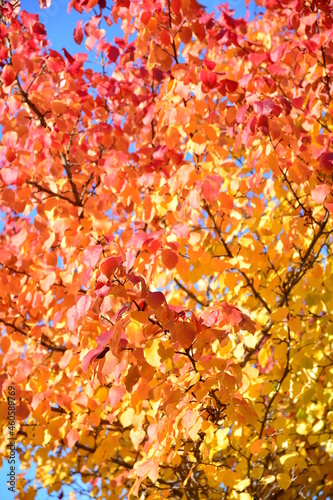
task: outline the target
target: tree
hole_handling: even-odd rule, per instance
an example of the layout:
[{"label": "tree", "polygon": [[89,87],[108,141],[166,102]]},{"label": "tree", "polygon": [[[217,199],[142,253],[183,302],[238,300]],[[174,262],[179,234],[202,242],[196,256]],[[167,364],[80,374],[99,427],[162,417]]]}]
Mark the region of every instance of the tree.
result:
[{"label": "tree", "polygon": [[[60,499],[67,484],[82,497],[87,488],[94,498],[187,499],[267,499],[326,498],[333,489],[332,384],[333,303],[332,256],[333,6],[330,0],[256,0],[262,11],[252,20],[235,19],[227,4],[211,15],[195,0],[115,0],[70,0],[69,9],[92,14],[88,23],[77,23],[73,39],[87,50],[63,55],[49,48],[46,31],[36,15],[19,9],[18,2],[1,1],[1,176],[0,203],[5,228],[0,235],[0,293],[2,422],[1,450],[6,456],[9,388],[15,388],[16,450],[27,469],[36,463],[37,485],[20,474],[17,479],[17,499],[34,498],[39,484]],[[108,41],[109,26],[120,21],[125,37]],[[100,72],[87,65],[87,51],[95,52],[100,63]]]}]

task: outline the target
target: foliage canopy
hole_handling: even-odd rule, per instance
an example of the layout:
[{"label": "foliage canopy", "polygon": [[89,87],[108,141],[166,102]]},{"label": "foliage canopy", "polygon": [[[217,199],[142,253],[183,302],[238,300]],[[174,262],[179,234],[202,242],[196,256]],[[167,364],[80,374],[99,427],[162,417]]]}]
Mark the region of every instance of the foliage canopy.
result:
[{"label": "foliage canopy", "polygon": [[[5,454],[8,432],[6,425],[8,386],[16,386],[17,449],[23,465],[37,464],[36,477],[50,495],[61,496],[64,483],[82,496],[82,481],[95,498],[161,498],[199,500],[326,497],[333,489],[332,387],[333,343],[332,213],[333,133],[333,8],[331,0],[257,0],[263,11],[252,20],[235,19],[227,4],[211,15],[195,0],[70,0],[68,9],[91,13],[88,23],[77,22],[73,40],[87,50],[71,55],[64,48],[64,56],[49,47],[46,31],[36,15],[20,10],[17,2],[1,1],[0,49],[2,60],[0,99],[1,125],[0,207],[6,224],[0,236],[1,416],[3,427],[0,450]],[[17,499],[34,498],[38,485],[19,475]],[[107,39],[111,24],[121,22],[124,38]],[[100,66],[87,64],[87,51],[96,52]],[[45,8],[51,1],[39,0]]]}]

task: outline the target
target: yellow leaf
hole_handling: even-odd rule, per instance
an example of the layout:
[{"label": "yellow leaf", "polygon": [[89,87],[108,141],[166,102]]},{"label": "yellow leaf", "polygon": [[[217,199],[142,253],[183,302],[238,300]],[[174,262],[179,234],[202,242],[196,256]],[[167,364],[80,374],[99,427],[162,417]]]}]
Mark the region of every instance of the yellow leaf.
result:
[{"label": "yellow leaf", "polygon": [[144,439],[146,434],[144,430],[143,429],[139,429],[135,430],[136,429],[131,429],[130,433],[130,437],[132,442],[135,449],[136,450],[138,450],[140,443],[142,443],[143,439]]},{"label": "yellow leaf", "polygon": [[253,455],[260,453],[264,441],[261,439],[256,439],[250,446],[250,450]]},{"label": "yellow leaf", "polygon": [[229,428],[224,428],[226,429],[218,429],[216,433],[217,443],[218,441],[218,446],[219,450],[222,450],[227,448],[229,444],[228,436],[229,430]]},{"label": "yellow leaf", "polygon": [[241,494],[240,492],[239,500],[252,500],[253,498],[249,493],[243,492]]},{"label": "yellow leaf", "polygon": [[133,311],[131,314],[132,319],[140,324],[146,324],[148,320],[149,315],[147,312],[143,311]]},{"label": "yellow leaf", "polygon": [[99,465],[102,463],[105,457],[105,453],[106,451],[104,447],[99,446],[96,450],[93,455],[93,459],[96,464]]},{"label": "yellow leaf", "polygon": [[272,322],[279,322],[283,321],[286,317],[288,313],[289,310],[288,307],[279,307],[271,314],[271,318]]},{"label": "yellow leaf", "polygon": [[212,423],[205,421],[204,421],[202,425],[201,429],[205,434],[205,442],[209,444],[211,443],[214,437],[215,431],[215,427]]},{"label": "yellow leaf", "polygon": [[134,345],[135,346],[140,346],[143,339],[143,329],[142,325],[136,318],[135,320],[128,324],[126,328],[126,335],[130,343]]},{"label": "yellow leaf", "polygon": [[149,347],[144,348],[144,355],[147,362],[152,366],[156,368],[158,368],[161,364],[161,359],[159,353],[158,355],[158,350],[160,345],[160,341],[158,339],[154,339]]},{"label": "yellow leaf", "polygon": [[308,428],[306,423],[304,422],[303,422],[297,426],[296,429],[297,434],[302,435],[307,435],[308,433]]},{"label": "yellow leaf", "polygon": [[293,467],[295,466],[299,469],[305,469],[307,465],[305,460],[303,457],[299,456],[297,452],[293,452],[293,453],[285,455],[285,456],[280,458],[280,462],[289,470]]},{"label": "yellow leaf", "polygon": [[281,473],[277,475],[277,481],[280,487],[286,490],[288,489],[291,483],[291,479],[289,475],[290,474],[283,473]]},{"label": "yellow leaf", "polygon": [[280,457],[280,462],[283,466],[284,464],[287,460],[291,460],[290,459],[298,456],[297,452],[292,452],[294,453],[286,454]]},{"label": "yellow leaf", "polygon": [[270,475],[268,476],[267,476],[262,479],[262,483],[266,485],[269,484],[270,484],[275,481],[275,475]]},{"label": "yellow leaf", "polygon": [[108,396],[109,390],[107,387],[100,387],[97,392],[96,398],[97,396],[97,398],[101,403],[105,401]]},{"label": "yellow leaf", "polygon": [[317,433],[318,432],[324,427],[324,421],[322,420],[318,421],[313,427],[313,432]]},{"label": "yellow leaf", "polygon": [[241,492],[242,491],[250,485],[250,480],[251,479],[247,478],[246,479],[238,481],[237,482],[235,486],[235,488],[236,490]]},{"label": "yellow leaf", "polygon": [[133,419],[135,415],[135,413],[134,409],[130,407],[131,408],[127,408],[120,416],[119,419],[123,427],[125,428],[131,425],[132,425]]},{"label": "yellow leaf", "polygon": [[34,444],[40,446],[44,444],[44,430],[41,426],[37,426],[35,429],[34,442]]},{"label": "yellow leaf", "polygon": [[259,351],[258,356],[258,358],[259,362],[263,369],[266,365],[268,361],[270,353],[269,354],[266,347],[264,347]]}]

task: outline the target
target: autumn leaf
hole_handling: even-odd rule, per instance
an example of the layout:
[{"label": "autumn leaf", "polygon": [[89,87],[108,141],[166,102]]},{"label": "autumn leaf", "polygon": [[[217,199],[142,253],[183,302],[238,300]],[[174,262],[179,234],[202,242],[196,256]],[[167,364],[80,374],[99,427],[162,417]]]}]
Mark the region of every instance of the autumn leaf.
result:
[{"label": "autumn leaf", "polygon": [[324,184],[314,188],[311,192],[312,200],[319,204],[322,204],[327,196],[331,191],[330,187],[328,185]]},{"label": "autumn leaf", "polygon": [[160,344],[158,340],[154,339],[149,347],[144,348],[144,354],[145,358],[150,365],[156,368],[158,368],[160,365],[162,361],[158,351],[159,349]]},{"label": "autumn leaf", "polygon": [[333,171],[333,153],[331,152],[327,152],[329,153],[324,153],[320,158],[320,168],[326,173],[331,174]]},{"label": "autumn leaf", "polygon": [[75,429],[70,429],[67,433],[64,440],[66,444],[69,448],[73,448],[75,444],[76,444],[80,437],[80,436],[79,432]]},{"label": "autumn leaf", "polygon": [[6,87],[10,86],[15,80],[16,78],[16,74],[14,69],[12,65],[4,65],[1,72],[1,78],[3,82]]},{"label": "autumn leaf", "polygon": [[94,245],[85,249],[84,253],[83,254],[83,261],[85,265],[93,269],[95,268],[103,249],[104,248],[100,245]]},{"label": "autumn leaf", "polygon": [[[225,4],[213,13],[195,0],[173,0],[166,2],[74,0],[68,1],[71,43],[58,43],[68,39],[65,26],[55,14],[58,2],[38,1],[45,14],[21,10],[19,0],[0,2],[1,103],[0,170],[0,337],[2,450],[14,436],[16,459],[27,465],[17,480],[19,496],[73,498],[88,495],[99,500],[125,498],[241,499],[283,497],[330,498],[332,490],[332,423],[331,408],[333,292],[332,265],[333,214],[332,1],[288,2],[257,0],[258,11],[246,0],[247,16]],[[53,22],[58,23],[59,41],[46,37]],[[29,481],[27,470],[34,470],[34,481]]]},{"label": "autumn leaf", "polygon": [[196,334],[195,326],[193,324],[183,321],[181,321],[176,324],[175,329],[176,335],[179,342],[184,348],[189,348],[193,342],[195,338]]},{"label": "autumn leaf", "polygon": [[108,278],[115,272],[119,265],[119,260],[115,257],[110,257],[109,259],[103,260],[100,266],[100,268],[103,274]]},{"label": "autumn leaf", "polygon": [[79,20],[77,23],[75,28],[73,37],[75,42],[80,46],[83,40],[83,39],[82,20]]},{"label": "autumn leaf", "polygon": [[39,5],[41,9],[45,9],[50,7],[51,5],[51,0],[39,0]]},{"label": "autumn leaf", "polygon": [[163,250],[161,255],[162,257],[162,261],[166,268],[170,270],[176,267],[176,266],[178,262],[178,257],[177,253],[172,250],[166,249],[164,250]]}]

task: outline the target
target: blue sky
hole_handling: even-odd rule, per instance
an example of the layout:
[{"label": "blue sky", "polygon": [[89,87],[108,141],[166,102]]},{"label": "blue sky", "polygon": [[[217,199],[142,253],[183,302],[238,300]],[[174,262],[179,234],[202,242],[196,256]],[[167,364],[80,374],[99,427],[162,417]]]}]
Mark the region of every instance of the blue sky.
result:
[{"label": "blue sky", "polygon": [[[88,19],[87,14],[82,14],[82,16],[73,9],[69,15],[67,12],[67,5],[70,0],[52,0],[51,8],[43,10],[39,8],[38,0],[21,0],[21,8],[29,12],[39,13],[40,18],[40,22],[44,24],[49,38],[52,44],[52,48],[59,51],[64,47],[70,52],[79,52],[84,50],[84,44],[77,46],[73,40],[73,33],[75,25],[80,18]],[[235,11],[235,17],[243,17],[246,15],[245,0],[232,0],[228,2]],[[227,3],[225,0],[201,0],[200,2],[211,12],[222,3]],[[110,27],[111,33],[108,33],[108,39],[111,41],[114,36],[121,36],[121,31],[118,26],[114,25]],[[252,13],[255,8],[254,1],[251,0],[250,7]]]},{"label": "blue sky", "polygon": [[[67,5],[69,0],[52,0],[51,8],[44,10],[39,9],[38,0],[21,0],[21,8],[29,12],[40,14],[40,22],[44,24],[53,49],[62,53],[63,46],[71,53],[81,52],[84,51],[84,44],[77,46],[73,40],[73,32],[76,24],[79,19],[88,19],[87,15],[82,16],[72,9],[70,16],[67,12]],[[6,475],[9,469],[9,467],[5,458],[0,472],[1,500],[12,500],[16,496],[7,490]],[[246,15],[245,0],[231,0],[229,4],[235,11],[235,17],[243,17]],[[213,0],[201,0],[201,3],[206,6],[207,10],[211,12],[220,4],[226,2]],[[119,37],[122,33],[119,26],[113,25],[107,35],[111,42],[114,36]],[[37,500],[46,500],[50,498],[46,490],[40,488],[36,497]],[[28,472],[27,477],[33,480],[35,472],[35,467]],[[64,500],[67,500],[70,489],[65,487],[64,496]],[[254,7],[254,2],[252,0],[250,6],[250,11],[253,15]],[[18,474],[19,462],[17,457],[16,466],[16,471]],[[91,53],[89,53],[90,63],[93,63]],[[0,230],[2,230],[1,225],[1,213],[0,216]]]}]

